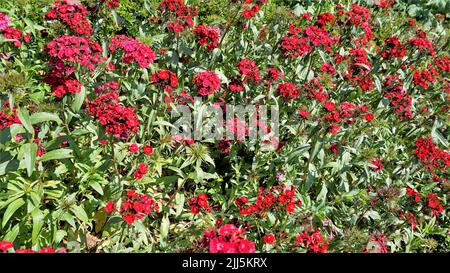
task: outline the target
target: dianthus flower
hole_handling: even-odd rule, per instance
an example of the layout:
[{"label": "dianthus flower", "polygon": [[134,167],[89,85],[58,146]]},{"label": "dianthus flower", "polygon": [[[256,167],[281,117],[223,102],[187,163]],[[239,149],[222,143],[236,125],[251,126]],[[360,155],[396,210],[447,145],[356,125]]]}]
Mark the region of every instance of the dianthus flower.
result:
[{"label": "dianthus flower", "polygon": [[218,47],[221,32],[219,28],[210,26],[202,25],[200,25],[195,27],[193,32],[196,38],[196,40],[201,46],[205,46],[205,44],[208,51],[212,51],[216,48]]},{"label": "dianthus flower", "polygon": [[140,42],[132,38],[128,37],[124,35],[117,35],[112,37],[108,48],[111,53],[113,53],[119,49],[123,50],[124,54],[123,55],[122,60],[125,64],[129,64],[134,61],[142,68],[146,68],[155,61],[156,55],[152,48],[147,45]]},{"label": "dianthus flower", "polygon": [[45,20],[58,20],[65,24],[68,28],[74,32],[79,35],[84,35],[88,37],[92,34],[92,28],[90,22],[86,19],[87,15],[87,10],[82,4],[69,2],[65,0],[56,0],[53,4],[51,8],[45,16]]},{"label": "dianthus flower", "polygon": [[212,94],[216,91],[220,90],[220,80],[218,76],[215,72],[211,71],[203,71],[205,72],[200,72],[195,75],[193,79],[198,91],[199,96],[207,96]]},{"label": "dianthus flower", "polygon": [[132,108],[128,108],[120,104],[119,103],[119,97],[116,92],[101,94],[98,98],[88,103],[88,113],[101,123],[101,125],[106,129],[106,133],[110,134],[117,138],[126,139],[132,134],[137,133],[139,125],[138,117]]}]

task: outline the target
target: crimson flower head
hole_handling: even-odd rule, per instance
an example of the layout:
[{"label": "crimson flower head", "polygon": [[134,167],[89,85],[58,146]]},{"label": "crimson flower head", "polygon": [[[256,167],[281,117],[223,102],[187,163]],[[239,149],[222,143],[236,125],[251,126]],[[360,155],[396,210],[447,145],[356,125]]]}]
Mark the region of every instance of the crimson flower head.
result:
[{"label": "crimson flower head", "polygon": [[105,211],[108,213],[112,213],[115,209],[115,203],[113,201],[109,201],[105,206]]},{"label": "crimson flower head", "polygon": [[220,89],[220,81],[219,77],[215,72],[211,71],[203,71],[205,72],[200,72],[195,75],[193,79],[194,82],[197,88],[198,92],[199,95],[204,97],[212,94]]},{"label": "crimson flower head", "polygon": [[273,244],[275,240],[275,236],[272,234],[265,234],[264,237],[264,242],[268,244]]},{"label": "crimson flower head", "polygon": [[130,145],[129,150],[130,152],[134,154],[135,153],[139,152],[139,146],[135,143],[134,143]]},{"label": "crimson flower head", "polygon": [[0,250],[5,253],[8,249],[13,248],[14,248],[14,244],[12,242],[6,241],[0,241]]},{"label": "crimson flower head", "polygon": [[153,153],[153,147],[149,145],[145,145],[143,149],[144,153],[147,155],[149,155]]}]

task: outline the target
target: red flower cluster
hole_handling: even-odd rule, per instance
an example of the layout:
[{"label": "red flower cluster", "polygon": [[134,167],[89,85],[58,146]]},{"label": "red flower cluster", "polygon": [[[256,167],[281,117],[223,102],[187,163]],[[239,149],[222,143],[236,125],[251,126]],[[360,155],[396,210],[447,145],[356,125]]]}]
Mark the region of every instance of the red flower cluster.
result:
[{"label": "red flower cluster", "polygon": [[375,171],[381,171],[383,169],[383,165],[381,159],[377,158],[374,158],[371,162],[372,166],[373,165],[372,169]]},{"label": "red flower cluster", "polygon": [[382,57],[387,59],[392,58],[402,58],[405,56],[406,52],[406,47],[399,41],[398,37],[394,36],[385,40],[385,50],[381,53]]},{"label": "red flower cluster", "polygon": [[434,56],[436,55],[434,46],[428,39],[424,38],[411,38],[407,40],[408,43],[417,49],[422,52],[428,53],[429,55]]},{"label": "red flower cluster", "polygon": [[391,107],[393,107],[394,111],[399,115],[401,120],[406,120],[412,118],[411,105],[412,107],[412,97],[403,91],[403,84],[399,79],[398,75],[394,74],[395,75],[388,75],[383,85],[385,92],[384,97],[388,98],[390,102]]},{"label": "red flower cluster", "polygon": [[433,83],[435,80],[435,76],[437,76],[437,73],[435,69],[431,67],[430,68],[429,70],[418,70],[414,71],[413,78],[413,82],[415,86],[420,86],[425,89],[428,89],[429,85],[429,83]]},{"label": "red flower cluster", "polygon": [[298,87],[294,84],[289,82],[284,82],[286,83],[280,83],[277,88],[276,92],[281,95],[286,99],[293,99],[297,98],[300,94],[300,91]]},{"label": "red flower cluster", "polygon": [[437,68],[440,72],[450,72],[450,56],[446,56],[439,58],[435,58],[434,61]]},{"label": "red flower cluster", "polygon": [[321,230],[317,228],[314,232],[314,233],[310,235],[304,232],[297,236],[296,239],[296,243],[305,247],[306,247],[308,252],[317,253],[326,253],[327,251],[328,243],[321,234]]},{"label": "red flower cluster", "polygon": [[128,108],[120,104],[119,103],[119,97],[117,93],[113,92],[100,95],[98,98],[88,103],[88,113],[101,123],[101,125],[105,127],[107,133],[112,135],[117,138],[126,139],[130,136],[131,133],[137,133],[139,125],[138,117],[132,108]]},{"label": "red flower cluster", "polygon": [[323,46],[326,50],[330,51],[331,50],[331,46],[334,44],[334,40],[329,36],[328,32],[323,29],[316,26],[309,26],[311,27],[307,27],[303,32],[303,35],[306,36],[313,46],[317,47],[319,46]]},{"label": "red flower cluster", "polygon": [[58,20],[65,24],[69,29],[73,31],[79,35],[84,35],[88,37],[92,34],[92,28],[90,22],[86,19],[87,13],[86,8],[82,5],[78,3],[69,2],[65,0],[56,0],[53,4],[49,12],[45,16],[45,20]]},{"label": "red flower cluster", "polygon": [[107,8],[113,9],[119,7],[120,5],[120,0],[100,0],[105,3],[106,3]]},{"label": "red flower cluster", "polygon": [[[142,219],[145,215],[149,215],[153,212],[159,212],[159,206],[157,202],[150,196],[138,193],[133,190],[128,190],[126,195],[126,199],[124,203],[120,207],[119,211],[124,221],[131,225],[136,221]],[[105,209],[108,213],[112,213],[115,209],[115,202],[109,201],[105,207]]]},{"label": "red flower cluster", "polygon": [[351,58],[351,62],[344,77],[348,79],[353,83],[361,87],[362,91],[368,91],[372,89],[373,85],[373,81],[369,74],[372,70],[371,62],[368,60],[367,53],[364,49],[360,48],[354,48],[349,51]]},{"label": "red flower cluster", "polygon": [[114,92],[118,90],[119,88],[119,83],[115,81],[111,81],[103,84],[104,85],[94,87],[95,92],[98,94]]},{"label": "red flower cluster", "polygon": [[321,65],[321,71],[327,73],[331,75],[336,75],[337,72],[336,71],[332,64],[328,63]]},{"label": "red flower cluster", "polygon": [[158,88],[166,91],[167,92],[171,92],[178,84],[178,79],[176,74],[168,70],[163,70],[161,69],[156,73],[150,76],[150,81],[153,83],[157,84]]},{"label": "red flower cluster", "polygon": [[255,63],[253,59],[249,58],[244,58],[239,61],[239,62],[237,66],[240,74],[242,76],[244,76],[244,82],[246,83],[250,80],[254,82],[255,83],[257,83],[262,80],[258,66]]},{"label": "red flower cluster", "polygon": [[194,25],[193,18],[196,14],[196,11],[194,9],[187,5],[181,0],[162,0],[159,7],[159,11],[162,13],[162,17],[168,19],[169,23],[167,24],[167,28],[175,33],[177,33],[185,30],[185,29]]},{"label": "red flower cluster", "polygon": [[9,102],[5,100],[0,112],[0,130],[2,130],[10,126],[15,123],[21,124],[21,122],[17,116],[17,109],[13,107],[11,110]]},{"label": "red flower cluster", "polygon": [[299,56],[302,57],[309,53],[312,49],[311,45],[308,43],[308,39],[306,37],[302,37],[299,33],[301,33],[301,28],[300,28],[292,24],[289,27],[289,31],[288,35],[282,37],[280,41],[280,49],[283,55],[286,57],[294,58]]},{"label": "red flower cluster", "polygon": [[264,237],[264,242],[268,244],[273,244],[275,240],[275,236],[272,234],[265,234]]},{"label": "red flower cluster", "polygon": [[103,59],[101,55],[103,51],[101,46],[98,43],[87,38],[65,35],[52,40],[52,41],[45,46],[45,51],[52,57],[51,62],[55,70],[60,73],[67,75],[72,73],[73,69],[66,67],[64,63],[69,63],[69,66],[77,64],[85,66],[90,70],[94,69],[96,64],[102,61]]},{"label": "red flower cluster", "polygon": [[325,29],[326,25],[334,20],[336,18],[330,12],[326,12],[324,13],[318,14],[317,17],[316,25],[320,28],[323,29]]},{"label": "red flower cluster", "polygon": [[307,83],[306,83],[301,87],[307,91],[308,95],[311,99],[315,99],[319,101],[319,102],[323,102],[327,99],[329,98],[329,94],[325,91],[320,83],[317,78],[313,78],[312,80]]},{"label": "red flower cluster", "polygon": [[249,19],[256,16],[256,13],[260,11],[261,7],[261,5],[267,2],[269,0],[245,0],[244,6],[244,10],[242,14],[245,19]]},{"label": "red flower cluster", "polygon": [[365,45],[374,38],[372,31],[370,22],[370,18],[371,14],[369,9],[365,7],[360,6],[354,3],[351,11],[347,12],[344,20],[348,25],[352,25],[360,27],[364,31],[364,35],[360,38],[355,40],[355,43],[361,45]]},{"label": "red flower cluster", "polygon": [[388,253],[388,249],[387,246],[388,240],[387,236],[379,232],[375,232],[375,234],[370,237],[368,247],[362,252],[367,253]]},{"label": "red flower cluster", "polygon": [[258,194],[256,198],[256,203],[249,205],[245,205],[250,201],[244,197],[240,197],[235,200],[235,204],[240,208],[240,215],[252,215],[259,212],[259,215],[263,215],[265,211],[273,209],[279,209],[283,207],[285,208],[287,212],[292,213],[294,212],[296,207],[301,205],[301,200],[295,200],[295,194],[296,186],[292,186],[288,189],[284,183],[280,185],[275,186],[269,189],[262,187],[258,190]]},{"label": "red flower cluster", "polygon": [[267,84],[269,84],[273,82],[284,78],[284,74],[279,70],[275,68],[268,68],[266,71],[265,80],[266,78]]},{"label": "red flower cluster", "polygon": [[212,51],[216,48],[218,47],[221,32],[219,28],[210,26],[202,25],[200,25],[195,27],[193,32],[196,37],[197,41],[201,46],[205,46],[206,45],[207,50]]},{"label": "red flower cluster", "polygon": [[219,77],[215,72],[211,71],[207,71],[203,72],[200,72],[195,75],[193,79],[196,85],[198,92],[199,95],[203,96],[207,96],[212,94],[216,91],[220,90],[220,81]]},{"label": "red flower cluster", "polygon": [[59,77],[58,78],[57,73],[51,73],[44,78],[44,82],[45,82],[51,86],[51,91],[55,96],[59,98],[63,97],[66,93],[73,93],[71,94],[79,93],[81,92],[82,84],[77,80],[71,77]]},{"label": "red flower cluster", "polygon": [[414,153],[425,167],[433,174],[438,170],[445,171],[450,165],[450,153],[440,149],[435,146],[431,138],[426,138],[420,137],[416,142],[416,148],[414,151]]},{"label": "red flower cluster", "polygon": [[133,173],[135,179],[142,179],[147,172],[148,170],[148,166],[144,163],[140,163],[138,166],[137,170]]},{"label": "red flower cluster", "polygon": [[[18,249],[13,252],[16,253],[56,253],[56,251],[54,248],[50,247],[44,247],[39,250],[41,251],[35,251],[31,249]],[[14,245],[12,242],[6,241],[0,241],[0,252],[1,250],[4,254],[5,253],[9,250],[7,249],[13,249],[14,251]],[[66,249],[64,248],[62,248],[57,252],[62,253],[66,253]]]},{"label": "red flower cluster", "polygon": [[441,200],[436,194],[430,193],[428,195],[428,206],[432,211],[432,213],[435,217],[439,212],[439,214],[443,212],[443,205],[441,204]]},{"label": "red flower cluster", "polygon": [[114,53],[118,49],[122,49],[124,52],[124,57],[123,55],[122,60],[125,64],[129,64],[134,61],[138,63],[141,68],[146,68],[155,61],[156,55],[154,51],[149,46],[138,41],[132,38],[128,37],[124,35],[116,35],[110,39],[110,43],[108,48],[110,52]]},{"label": "red flower cluster", "polygon": [[217,230],[209,230],[204,233],[202,242],[202,246],[208,249],[210,253],[255,253],[255,243],[249,241],[242,235],[245,233],[245,229],[236,227],[232,224],[225,224]]},{"label": "red flower cluster", "polygon": [[18,47],[22,45],[21,41],[22,37],[22,34],[20,30],[14,27],[10,27],[8,26],[2,30],[0,30],[0,34],[6,38],[7,39],[14,40],[13,43],[16,47]]},{"label": "red flower cluster", "polygon": [[417,191],[411,188],[407,188],[406,191],[408,196],[412,197],[416,203],[420,201],[421,200],[421,196],[420,195]]},{"label": "red flower cluster", "polygon": [[191,207],[191,211],[193,214],[197,214],[201,211],[203,210],[204,212],[209,213],[212,211],[211,207],[208,202],[208,195],[206,194],[199,194],[198,196],[194,196],[190,198],[188,203]]}]

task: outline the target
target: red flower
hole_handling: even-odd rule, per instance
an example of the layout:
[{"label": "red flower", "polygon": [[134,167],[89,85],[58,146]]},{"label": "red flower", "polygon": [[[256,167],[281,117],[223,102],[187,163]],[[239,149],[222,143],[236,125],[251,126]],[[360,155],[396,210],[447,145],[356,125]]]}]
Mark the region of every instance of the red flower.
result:
[{"label": "red flower", "polygon": [[289,99],[293,99],[297,98],[300,94],[300,91],[298,87],[292,83],[286,82],[284,83],[280,83],[277,88],[277,93],[283,96],[284,98]]},{"label": "red flower", "polygon": [[6,241],[0,241],[0,250],[5,253],[6,253],[8,249],[13,248],[14,248],[14,244],[12,242]]},{"label": "red flower", "polygon": [[366,121],[370,122],[371,121],[374,119],[374,114],[372,113],[368,113],[364,115],[366,116],[365,117]]},{"label": "red flower", "polygon": [[253,59],[249,58],[244,58],[239,61],[238,65],[238,69],[241,76],[244,76],[244,82],[247,83],[248,81],[252,81],[255,83],[257,83],[262,80],[258,66],[255,63]]},{"label": "red flower", "polygon": [[208,26],[202,25],[200,25],[195,27],[193,32],[196,37],[197,42],[202,46],[206,45],[208,51],[212,51],[216,48],[218,47],[221,32],[219,28],[215,27]]},{"label": "red flower", "polygon": [[375,165],[372,167],[374,171],[381,171],[383,169],[383,165],[381,160],[378,158],[374,158],[371,162],[372,165]]},{"label": "red flower", "polygon": [[273,244],[275,240],[275,236],[272,234],[265,234],[264,237],[264,242],[268,244]]},{"label": "red flower", "polygon": [[113,201],[109,201],[105,206],[105,209],[107,213],[112,213],[115,209],[115,203]]},{"label": "red flower", "polygon": [[193,79],[196,85],[199,95],[203,96],[207,96],[212,94],[220,89],[220,80],[218,76],[215,72],[210,71],[206,71],[204,72],[200,72],[195,75]]},{"label": "red flower", "polygon": [[144,153],[147,155],[149,155],[153,153],[153,147],[149,145],[145,145],[143,149]]},{"label": "red flower", "polygon": [[310,114],[307,110],[303,109],[299,110],[299,115],[304,118],[306,119],[307,118],[311,115]]},{"label": "red flower", "polygon": [[129,37],[122,35],[118,35],[111,38],[109,47],[108,48],[111,53],[115,52],[119,49],[123,50],[124,54],[122,60],[125,64],[129,64],[134,61],[138,63],[141,68],[146,68],[155,61],[156,55],[153,50],[149,46]]},{"label": "red flower", "polygon": [[139,151],[139,146],[135,143],[134,143],[130,145],[129,150],[131,153],[138,153]]}]

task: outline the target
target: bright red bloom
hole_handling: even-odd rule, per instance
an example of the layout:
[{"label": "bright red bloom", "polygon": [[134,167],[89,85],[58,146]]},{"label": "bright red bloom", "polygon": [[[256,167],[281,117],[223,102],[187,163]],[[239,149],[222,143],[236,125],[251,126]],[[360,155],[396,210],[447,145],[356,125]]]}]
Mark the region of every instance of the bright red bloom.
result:
[{"label": "bright red bloom", "polygon": [[239,71],[240,75],[244,76],[244,82],[247,83],[248,81],[252,81],[255,83],[257,83],[262,80],[258,66],[255,63],[253,59],[249,58],[244,58],[239,61],[239,62],[237,66]]},{"label": "bright red bloom", "polygon": [[8,249],[13,248],[14,248],[14,244],[12,242],[6,241],[0,241],[0,250],[5,253],[6,253]]},{"label": "bright red bloom", "polygon": [[328,242],[326,242],[324,238],[320,233],[320,229],[316,229],[312,235],[310,235],[304,232],[302,233],[296,237],[296,243],[305,247],[306,247],[308,252],[317,253],[325,253],[327,252]]},{"label": "bright red bloom", "polygon": [[108,213],[112,213],[115,209],[115,203],[113,201],[109,201],[105,206],[105,211]]},{"label": "bright red bloom", "polygon": [[383,165],[381,159],[378,158],[374,158],[371,162],[372,165],[375,165],[372,167],[374,171],[381,171],[383,169]]},{"label": "bright red bloom", "polygon": [[307,118],[310,116],[310,112],[308,112],[308,111],[304,109],[300,109],[299,111],[299,115],[304,118],[306,119]]},{"label": "bright red bloom", "polygon": [[10,107],[9,101],[5,100],[4,102],[3,100],[3,105],[0,112],[0,130],[2,130],[16,123],[21,124],[21,122],[17,115],[17,109],[13,107]]},{"label": "bright red bloom", "polygon": [[370,122],[371,121],[374,119],[374,114],[372,113],[368,113],[364,115],[366,116],[365,117],[366,121]]},{"label": "bright red bloom", "polygon": [[300,94],[300,91],[298,87],[292,83],[288,82],[284,82],[286,83],[280,83],[277,88],[277,94],[279,94],[285,98],[286,99],[293,99],[297,98]]},{"label": "bright red bloom", "polygon": [[385,49],[381,54],[384,58],[388,59],[392,57],[395,58],[402,58],[405,56],[406,52],[406,47],[399,41],[398,37],[394,36],[385,40]]},{"label": "bright red bloom", "polygon": [[149,46],[138,41],[132,38],[128,37],[124,35],[118,35],[110,38],[110,43],[108,48],[111,53],[115,52],[119,49],[123,50],[124,54],[122,60],[125,64],[129,64],[134,61],[142,68],[146,68],[155,61],[156,55],[153,50]]},{"label": "bright red bloom", "polygon": [[147,155],[149,155],[153,153],[153,147],[149,145],[145,145],[143,149],[143,152]]},{"label": "bright red bloom", "polygon": [[194,25],[193,18],[196,14],[196,10],[187,5],[181,0],[162,0],[160,4],[158,9],[161,13],[162,17],[169,21],[167,28],[175,33],[181,32]]},{"label": "bright red bloom", "polygon": [[193,80],[196,85],[198,92],[199,95],[203,96],[207,96],[212,94],[216,91],[220,90],[220,81],[219,77],[215,72],[211,71],[206,71],[204,72],[200,72],[195,75],[193,79]]},{"label": "bright red bloom", "polygon": [[208,51],[213,51],[214,49],[218,47],[221,32],[219,28],[210,26],[202,25],[200,25],[195,27],[193,32],[196,37],[197,42],[202,46],[206,46]]},{"label": "bright red bloom", "polygon": [[246,231],[237,227],[231,224],[226,224],[217,230],[209,230],[204,233],[203,237],[202,246],[206,248],[207,247],[210,253],[255,253],[255,244],[249,241],[241,235]]},{"label": "bright red bloom", "polygon": [[139,151],[139,146],[135,143],[134,143],[130,145],[129,150],[131,153],[138,153]]},{"label": "bright red bloom", "polygon": [[275,236],[272,234],[265,234],[264,237],[264,242],[268,244],[273,244],[275,240]]},{"label": "bright red bloom", "polygon": [[128,108],[120,104],[119,103],[119,97],[117,93],[113,92],[100,95],[98,98],[88,103],[88,113],[101,123],[101,125],[105,127],[107,133],[112,135],[117,138],[126,139],[133,133],[137,133],[139,125],[138,117],[132,108]]},{"label": "bright red bloom", "polygon": [[65,0],[56,0],[49,11],[45,16],[45,20],[58,20],[65,24],[69,29],[73,31],[77,34],[82,35],[89,37],[92,33],[92,28],[90,23],[87,19],[87,11],[85,7],[81,4],[77,3],[69,2]]}]

